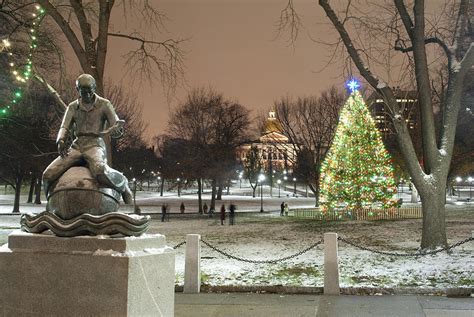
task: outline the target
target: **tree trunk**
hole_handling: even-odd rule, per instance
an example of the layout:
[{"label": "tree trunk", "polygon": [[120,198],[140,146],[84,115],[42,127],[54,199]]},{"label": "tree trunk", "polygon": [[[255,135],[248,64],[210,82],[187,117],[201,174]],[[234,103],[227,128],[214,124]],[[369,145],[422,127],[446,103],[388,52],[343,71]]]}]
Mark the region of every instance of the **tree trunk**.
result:
[{"label": "tree trunk", "polygon": [[223,183],[222,179],[219,179],[219,183],[218,187],[216,200],[222,200],[223,184]]},{"label": "tree trunk", "polygon": [[411,199],[411,203],[417,203],[418,201],[418,191],[414,184],[413,183],[411,184],[412,190]]},{"label": "tree trunk", "polygon": [[164,187],[164,183],[165,181],[164,176],[161,180],[160,193],[161,198],[163,195]]},{"label": "tree trunk", "polygon": [[202,203],[202,179],[200,178],[197,179],[198,187],[198,210],[199,214],[203,214]]},{"label": "tree trunk", "polygon": [[212,188],[211,199],[210,209],[216,210],[215,209],[216,192],[216,180],[214,179],[212,179],[212,185],[211,183]]},{"label": "tree trunk", "polygon": [[423,218],[423,225],[422,234],[421,249],[433,248],[435,246],[447,246],[445,218],[445,184],[441,184],[441,181],[439,181],[426,190],[424,188],[420,188],[420,196],[422,204]]},{"label": "tree trunk", "polygon": [[251,184],[252,190],[252,197],[255,198],[256,196],[256,190],[257,186],[253,187]]},{"label": "tree trunk", "polygon": [[15,191],[14,204],[12,213],[19,213],[20,211],[20,201],[21,187],[23,179],[23,175],[20,175],[16,177],[15,182]]},{"label": "tree trunk", "polygon": [[35,199],[34,204],[41,204],[41,196],[42,182],[41,177],[42,176],[38,177],[35,186]]},{"label": "tree trunk", "polygon": [[31,177],[30,186],[27,201],[26,203],[32,203],[33,201],[33,193],[34,193],[36,177],[34,173]]},{"label": "tree trunk", "polygon": [[319,207],[320,186],[319,181],[314,184],[309,184],[309,186],[311,190],[315,196],[315,207]]}]

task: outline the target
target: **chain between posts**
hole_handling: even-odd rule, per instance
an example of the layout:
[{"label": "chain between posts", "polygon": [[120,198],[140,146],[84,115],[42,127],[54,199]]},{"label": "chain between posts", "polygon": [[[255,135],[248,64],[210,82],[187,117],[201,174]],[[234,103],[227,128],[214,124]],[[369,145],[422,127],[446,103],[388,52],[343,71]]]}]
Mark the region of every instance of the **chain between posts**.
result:
[{"label": "chain between posts", "polygon": [[267,260],[255,260],[247,259],[235,256],[224,251],[219,249],[208,242],[204,240],[201,239],[201,242],[213,250],[231,259],[244,262],[257,264],[270,263],[274,264],[280,262],[290,259],[295,258],[309,251],[319,245],[323,243],[323,241],[321,240],[298,252],[292,255],[277,259]]},{"label": "chain between posts", "polygon": [[181,242],[174,246],[173,249],[177,249],[187,243],[186,242],[185,240]]},{"label": "chain between posts", "polygon": [[470,241],[473,241],[474,239],[473,237],[468,238],[446,247],[439,249],[431,251],[421,251],[413,253],[404,253],[390,252],[375,250],[350,241],[342,237],[338,237],[338,240],[342,241],[356,248],[375,253],[383,255],[393,256],[410,257],[416,257],[435,254],[452,249]]}]

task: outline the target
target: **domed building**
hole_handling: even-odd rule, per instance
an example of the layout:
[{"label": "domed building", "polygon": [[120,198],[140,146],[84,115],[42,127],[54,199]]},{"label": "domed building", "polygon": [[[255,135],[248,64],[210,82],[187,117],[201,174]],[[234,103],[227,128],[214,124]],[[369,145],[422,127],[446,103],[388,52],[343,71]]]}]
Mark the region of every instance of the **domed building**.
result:
[{"label": "domed building", "polygon": [[280,122],[276,117],[276,113],[272,110],[269,115],[264,124],[262,133],[258,140],[244,144],[237,149],[237,159],[244,165],[247,159],[247,154],[252,147],[256,147],[265,169],[265,171],[281,172],[285,171],[291,175],[292,170],[295,163],[296,155],[292,144],[288,142],[288,137],[283,134],[283,130]]}]

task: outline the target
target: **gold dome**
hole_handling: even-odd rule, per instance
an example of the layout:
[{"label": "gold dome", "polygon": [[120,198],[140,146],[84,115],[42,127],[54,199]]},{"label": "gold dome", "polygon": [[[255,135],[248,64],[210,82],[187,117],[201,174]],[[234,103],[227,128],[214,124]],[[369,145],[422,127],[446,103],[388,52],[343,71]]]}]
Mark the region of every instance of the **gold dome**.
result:
[{"label": "gold dome", "polygon": [[282,133],[282,128],[281,124],[277,119],[274,111],[270,111],[269,114],[269,116],[265,122],[264,126],[264,130],[265,134],[268,133],[275,132]]}]

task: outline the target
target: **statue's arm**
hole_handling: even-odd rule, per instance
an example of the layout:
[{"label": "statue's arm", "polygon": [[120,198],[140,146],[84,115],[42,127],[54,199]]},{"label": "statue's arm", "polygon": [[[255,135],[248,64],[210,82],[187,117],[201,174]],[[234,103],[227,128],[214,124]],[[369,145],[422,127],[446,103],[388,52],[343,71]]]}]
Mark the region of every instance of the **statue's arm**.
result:
[{"label": "statue's arm", "polygon": [[74,108],[73,104],[70,104],[67,108],[65,113],[58,133],[56,142],[58,146],[58,151],[61,156],[65,156],[67,155],[66,140],[72,127],[73,123]]},{"label": "statue's arm", "polygon": [[106,103],[105,112],[108,123],[110,127],[108,130],[110,130],[111,136],[113,138],[120,138],[123,134],[123,126],[125,122],[124,120],[120,120],[114,109],[113,105],[109,102]]}]

